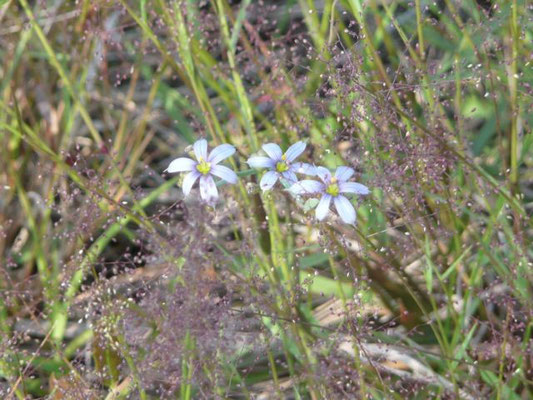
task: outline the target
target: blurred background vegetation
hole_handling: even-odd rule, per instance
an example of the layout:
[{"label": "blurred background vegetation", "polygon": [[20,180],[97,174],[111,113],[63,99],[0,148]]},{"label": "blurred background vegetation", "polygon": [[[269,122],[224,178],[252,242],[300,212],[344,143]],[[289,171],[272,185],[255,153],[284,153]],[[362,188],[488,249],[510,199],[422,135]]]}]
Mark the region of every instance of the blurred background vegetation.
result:
[{"label": "blurred background vegetation", "polygon": [[[532,301],[533,121],[533,10],[530,1],[452,0],[270,0],[114,0],[0,0],[0,393],[3,398],[99,399],[214,398],[268,399],[403,398],[527,399],[533,397]],[[357,200],[358,227],[345,226],[334,216],[318,224],[308,204],[281,191],[260,193],[257,174],[243,162],[266,142],[275,142],[285,148],[299,139],[309,143],[303,160],[332,168],[347,164],[356,170],[356,180],[371,188],[371,195]],[[204,136],[212,146],[225,142],[238,148],[231,163],[241,178],[237,186],[221,185],[222,200],[214,209],[199,203],[197,194],[184,199],[179,188],[180,178],[162,174],[171,160],[190,151],[189,145]]]}]

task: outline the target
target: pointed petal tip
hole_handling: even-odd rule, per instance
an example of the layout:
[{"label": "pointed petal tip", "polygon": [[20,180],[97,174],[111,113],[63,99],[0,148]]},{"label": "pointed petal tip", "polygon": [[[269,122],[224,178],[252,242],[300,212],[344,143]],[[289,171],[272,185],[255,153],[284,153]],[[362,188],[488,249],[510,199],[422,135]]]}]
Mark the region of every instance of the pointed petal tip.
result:
[{"label": "pointed petal tip", "polygon": [[236,184],[238,180],[238,176],[237,175],[234,171],[229,168],[222,165],[214,165],[211,169],[210,173],[218,177],[231,184]]},{"label": "pointed petal tip", "polygon": [[164,172],[172,173],[179,172],[193,171],[197,163],[193,160],[189,158],[183,157],[179,157],[181,158],[177,158],[172,161]]},{"label": "pointed petal tip", "polygon": [[236,151],[235,147],[233,145],[227,144],[221,144],[213,149],[209,155],[207,159],[210,163],[216,164],[225,159],[233,155]]},{"label": "pointed petal tip", "polygon": [[208,148],[206,139],[198,139],[193,145],[194,152],[197,159],[200,160],[200,159],[207,160],[208,156],[207,149]]},{"label": "pointed petal tip", "polygon": [[331,179],[331,172],[327,168],[320,166],[319,166],[315,168],[316,173],[323,182],[326,183],[330,181]]},{"label": "pointed petal tip", "polygon": [[304,152],[306,147],[306,143],[302,141],[298,141],[292,145],[288,148],[285,154],[286,158],[289,162],[293,161]]},{"label": "pointed petal tip", "polygon": [[321,198],[316,208],[315,213],[317,220],[322,221],[328,215],[329,211],[329,207],[331,202],[332,196],[328,194],[324,194]]},{"label": "pointed petal tip", "polygon": [[216,185],[212,176],[210,175],[200,176],[200,194],[202,199],[209,204],[215,204],[218,199],[218,191]]},{"label": "pointed petal tip", "polygon": [[337,212],[344,223],[349,224],[355,224],[356,218],[356,214],[355,209],[348,199],[340,194],[339,196],[335,197],[334,202]]},{"label": "pointed petal tip", "polygon": [[280,147],[277,144],[273,143],[267,143],[262,146],[262,148],[267,154],[270,158],[276,161],[280,160],[282,156],[282,151]]},{"label": "pointed petal tip", "polygon": [[340,166],[336,169],[334,177],[335,176],[339,181],[346,181],[351,178],[351,177],[355,172],[353,168],[345,166]]},{"label": "pointed petal tip", "polygon": [[182,189],[184,196],[188,196],[194,184],[200,176],[201,174],[197,171],[190,171],[185,177],[182,184]]},{"label": "pointed petal tip", "polygon": [[260,182],[260,188],[264,191],[269,190],[274,186],[277,181],[279,177],[278,173],[274,171],[267,171],[263,176]]}]

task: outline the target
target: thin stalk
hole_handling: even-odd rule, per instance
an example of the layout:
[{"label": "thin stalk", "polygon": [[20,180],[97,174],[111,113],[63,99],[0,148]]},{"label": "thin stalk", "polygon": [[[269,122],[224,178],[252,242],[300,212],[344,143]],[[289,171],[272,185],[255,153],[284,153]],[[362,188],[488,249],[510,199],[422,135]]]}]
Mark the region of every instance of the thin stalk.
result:
[{"label": "thin stalk", "polygon": [[272,378],[274,382],[274,386],[277,394],[279,398],[283,398],[283,396],[279,385],[279,381],[277,369],[276,367],[274,358],[271,350],[267,348],[267,354],[272,374]]},{"label": "thin stalk", "polygon": [[[74,101],[87,127],[97,146],[101,147],[104,143],[98,131],[94,125],[90,116],[81,99],[78,95],[67,74],[61,65],[53,49],[49,43],[44,33],[38,24],[33,13],[26,0],[19,0],[35,31],[51,63],[54,67],[64,83],[67,90]],[[134,194],[125,179],[123,175],[111,158],[109,160],[115,171],[123,188],[129,193],[134,203],[136,202]],[[150,221],[146,219],[145,223],[151,225]],[[143,210],[140,210],[141,215],[145,216]]]},{"label": "thin stalk", "polygon": [[273,200],[268,193],[266,196],[263,196],[263,200],[267,205],[269,211],[268,215],[269,219],[268,219],[271,235],[272,261],[273,265],[280,268],[285,282],[289,285],[289,289],[292,295],[292,284],[291,274],[285,256],[285,250],[283,245],[284,241],[280,226],[278,213]]},{"label": "thin stalk", "polygon": [[26,14],[46,53],[51,63],[59,74],[67,89],[77,106],[82,117],[88,128],[91,135],[98,146],[102,145],[103,141],[97,129],[96,129],[88,112],[82,103],[60,62],[57,58],[55,53],[48,41],[44,33],[38,24],[33,13],[26,0],[19,0],[20,3]]},{"label": "thin stalk", "polygon": [[134,381],[137,387],[139,396],[141,400],[148,400],[147,394],[142,385],[139,376],[140,376],[135,362],[131,356],[129,351],[130,347],[126,342],[122,335],[118,334],[117,337],[118,342],[121,348],[121,353],[125,359],[128,366],[131,371],[133,381]]},{"label": "thin stalk", "polygon": [[517,70],[518,48],[519,35],[517,1],[513,0],[511,16],[511,33],[510,37],[511,43],[510,65],[508,77],[509,83],[509,88],[511,104],[511,128],[509,132],[510,137],[509,140],[510,144],[509,148],[510,170],[510,189],[513,196],[518,192],[518,120],[519,116],[517,100]]},{"label": "thin stalk", "polygon": [[421,7],[420,0],[415,0],[415,5],[417,25],[418,44],[418,48],[421,61],[425,59],[425,49],[423,31],[423,25]]},{"label": "thin stalk", "polygon": [[[259,147],[253,115],[252,108],[247,96],[241,77],[236,68],[234,53],[236,49],[236,44],[232,46],[233,41],[231,39],[227,22],[224,10],[225,10],[222,0],[217,0],[217,4],[219,20],[224,41],[226,45],[227,49],[226,53],[231,70],[234,84],[236,89],[246,131],[248,135],[250,145],[253,151],[257,151]],[[234,27],[234,29],[238,29],[238,27]]]}]

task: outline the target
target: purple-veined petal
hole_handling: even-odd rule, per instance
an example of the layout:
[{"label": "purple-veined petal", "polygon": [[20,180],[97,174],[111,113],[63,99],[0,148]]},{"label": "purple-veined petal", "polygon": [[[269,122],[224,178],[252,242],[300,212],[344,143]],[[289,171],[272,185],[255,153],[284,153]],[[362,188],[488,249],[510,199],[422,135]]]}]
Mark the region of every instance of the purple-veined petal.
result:
[{"label": "purple-veined petal", "polygon": [[267,143],[269,144],[264,144],[262,147],[269,157],[275,161],[277,161],[281,160],[282,155],[282,151],[280,147],[277,144],[273,143]]},{"label": "purple-veined petal", "polygon": [[346,181],[354,174],[354,170],[352,168],[344,166],[341,166],[336,169],[335,176],[339,182]]},{"label": "purple-veined petal", "polygon": [[279,177],[279,173],[278,173],[274,171],[267,171],[263,176],[260,182],[260,186],[263,191],[271,189],[277,181]]},{"label": "purple-veined petal", "polygon": [[341,193],[353,193],[363,195],[369,194],[369,190],[366,186],[356,182],[340,182],[339,185],[339,189]]},{"label": "purple-veined petal", "polygon": [[299,141],[290,146],[287,150],[285,154],[287,160],[290,162],[294,161],[295,159],[303,153],[306,147],[306,143]]},{"label": "purple-veined petal", "polygon": [[297,163],[292,163],[290,166],[291,171],[292,171],[296,173],[304,174],[313,176],[316,175],[316,167],[310,164],[302,162],[295,162]]},{"label": "purple-veined petal", "polygon": [[356,214],[355,210],[353,206],[347,198],[341,195],[334,198],[334,203],[337,211],[344,223],[349,224],[354,224],[356,220]]},{"label": "purple-veined petal", "polygon": [[292,185],[289,189],[290,192],[296,195],[310,194],[317,193],[322,193],[324,190],[324,184],[318,181],[312,180],[302,180]]},{"label": "purple-veined petal", "polygon": [[274,168],[276,164],[276,162],[270,158],[269,157],[253,156],[255,157],[250,157],[247,161],[248,165],[253,168]]},{"label": "purple-veined petal", "polygon": [[193,147],[195,155],[198,161],[200,161],[200,159],[206,160],[207,161],[208,154],[207,153],[207,141],[204,139],[200,139],[194,143]]},{"label": "purple-veined petal", "polygon": [[204,175],[200,177],[200,192],[201,198],[209,204],[214,204],[218,198],[218,191],[216,185],[212,176],[210,175]]},{"label": "purple-veined petal", "polygon": [[283,178],[290,182],[291,183],[295,183],[299,180],[298,179],[295,173],[290,170],[289,170],[282,173]]},{"label": "purple-veined petal", "polygon": [[235,147],[229,144],[221,144],[213,149],[209,155],[207,161],[212,163],[213,164],[217,164],[221,161],[229,157],[235,153]]},{"label": "purple-veined petal", "polygon": [[238,179],[236,173],[229,168],[222,165],[215,165],[211,167],[210,173],[222,179],[227,182],[233,184],[237,183]]},{"label": "purple-veined petal", "polygon": [[165,171],[170,173],[179,172],[191,171],[195,169],[197,162],[189,158],[182,157],[173,160]]},{"label": "purple-veined petal", "polygon": [[331,203],[332,196],[328,194],[324,194],[321,198],[319,203],[316,208],[315,212],[316,214],[316,218],[320,221],[322,221],[327,215],[329,211],[330,201]]},{"label": "purple-veined petal", "polygon": [[328,184],[331,179],[331,172],[327,169],[323,167],[319,166],[320,167],[316,167],[316,172],[319,177],[324,183]]},{"label": "purple-veined petal", "polygon": [[182,188],[183,192],[185,196],[188,196],[192,188],[192,187],[196,181],[201,175],[198,171],[192,171],[186,175],[183,181]]}]

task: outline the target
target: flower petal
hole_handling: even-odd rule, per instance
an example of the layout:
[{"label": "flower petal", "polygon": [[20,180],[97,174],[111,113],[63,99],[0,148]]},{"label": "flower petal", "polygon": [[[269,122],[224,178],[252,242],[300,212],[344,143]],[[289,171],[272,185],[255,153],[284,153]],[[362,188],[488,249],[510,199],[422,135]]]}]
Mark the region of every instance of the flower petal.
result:
[{"label": "flower petal", "polygon": [[210,175],[204,175],[200,177],[200,192],[201,198],[209,204],[214,204],[218,198],[218,191],[216,185],[212,176]]},{"label": "flower petal", "polygon": [[355,210],[353,206],[347,198],[341,195],[334,198],[334,203],[338,213],[344,223],[350,224],[354,224],[356,220],[356,214]]},{"label": "flower petal", "polygon": [[345,181],[349,179],[354,173],[354,172],[353,168],[344,166],[341,166],[337,168],[334,176],[336,177],[338,181]]},{"label": "flower petal", "polygon": [[268,154],[269,157],[275,161],[279,161],[281,159],[282,155],[282,151],[280,147],[276,144],[272,143],[267,143],[269,144],[264,144],[262,147],[264,151]]},{"label": "flower petal", "polygon": [[295,173],[290,170],[289,170],[282,173],[283,178],[290,182],[290,183],[294,183],[298,182],[298,179]]},{"label": "flower petal", "polygon": [[316,167],[316,172],[319,177],[324,183],[328,184],[331,179],[331,172],[327,169],[323,167],[319,166],[320,167]]},{"label": "flower petal", "polygon": [[294,173],[299,173],[313,176],[316,175],[316,167],[310,164],[302,162],[291,163],[290,168]]},{"label": "flower petal", "polygon": [[207,141],[204,139],[200,139],[194,143],[193,147],[195,155],[198,161],[200,161],[200,159],[207,160],[207,155],[208,157],[207,150]]},{"label": "flower petal", "polygon": [[286,158],[290,163],[303,153],[306,147],[306,143],[299,141],[290,146],[287,150],[285,154]]},{"label": "flower petal", "polygon": [[165,171],[170,173],[190,171],[194,170],[197,164],[197,162],[189,158],[182,157],[173,160]]},{"label": "flower petal", "polygon": [[363,195],[369,194],[369,190],[366,186],[356,182],[340,182],[339,185],[339,189],[341,193],[354,193],[358,194]]},{"label": "flower petal", "polygon": [[229,183],[233,184],[237,183],[238,179],[236,173],[229,168],[222,165],[215,165],[211,167],[210,173],[216,176],[221,178],[225,181]]},{"label": "flower petal", "polygon": [[320,221],[322,221],[327,215],[329,211],[330,201],[331,203],[332,196],[328,194],[324,194],[321,198],[319,203],[316,208],[315,212],[316,214],[316,218]]},{"label": "flower petal", "polygon": [[196,181],[201,175],[198,171],[193,171],[189,173],[185,176],[185,177],[182,184],[182,189],[185,196],[188,196],[192,188],[192,187]]},{"label": "flower petal", "polygon": [[270,158],[268,157],[264,157],[257,156],[253,157],[250,157],[247,161],[247,163],[250,167],[255,168],[274,168],[276,164],[276,162]]},{"label": "flower petal", "polygon": [[324,184],[318,181],[312,180],[302,180],[292,185],[289,189],[290,192],[296,195],[310,194],[315,193],[320,193],[324,191]]},{"label": "flower petal", "polygon": [[229,144],[221,144],[213,149],[209,155],[207,161],[211,162],[212,164],[216,164],[225,159],[229,157],[235,153],[235,147]]},{"label": "flower petal", "polygon": [[260,182],[260,186],[263,191],[271,189],[277,181],[279,177],[279,173],[278,173],[274,171],[267,171],[263,176]]}]

